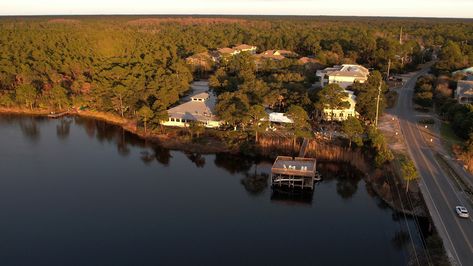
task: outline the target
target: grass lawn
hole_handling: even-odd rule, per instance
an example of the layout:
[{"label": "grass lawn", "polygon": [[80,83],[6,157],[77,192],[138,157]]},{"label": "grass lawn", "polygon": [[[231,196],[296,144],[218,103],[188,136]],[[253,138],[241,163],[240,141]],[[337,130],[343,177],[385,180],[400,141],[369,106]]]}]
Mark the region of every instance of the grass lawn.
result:
[{"label": "grass lawn", "polygon": [[449,123],[442,122],[440,129],[440,133],[444,143],[445,147],[449,153],[452,153],[452,146],[456,144],[462,144],[464,141],[455,134],[451,127]]}]

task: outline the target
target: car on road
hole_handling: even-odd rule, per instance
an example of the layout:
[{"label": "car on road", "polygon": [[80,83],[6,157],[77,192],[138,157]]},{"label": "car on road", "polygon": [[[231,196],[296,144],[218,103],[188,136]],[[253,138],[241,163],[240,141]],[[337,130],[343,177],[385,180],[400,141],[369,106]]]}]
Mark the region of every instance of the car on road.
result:
[{"label": "car on road", "polygon": [[465,218],[469,218],[469,214],[466,208],[462,206],[456,206],[455,209],[456,212],[459,217]]}]

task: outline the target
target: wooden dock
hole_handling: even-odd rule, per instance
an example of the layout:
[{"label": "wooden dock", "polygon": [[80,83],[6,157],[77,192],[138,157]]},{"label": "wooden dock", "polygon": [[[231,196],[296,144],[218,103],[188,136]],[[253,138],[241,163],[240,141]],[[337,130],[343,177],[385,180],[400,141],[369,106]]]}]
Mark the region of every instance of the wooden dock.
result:
[{"label": "wooden dock", "polygon": [[48,118],[59,118],[63,116],[69,115],[71,113],[68,111],[64,111],[66,112],[56,113],[50,113],[48,116]]},{"label": "wooden dock", "polygon": [[283,186],[291,188],[312,189],[314,188],[315,181],[316,175],[316,159],[312,158],[304,158],[298,157],[294,158],[285,156],[278,156],[275,161],[271,169],[271,186]]}]

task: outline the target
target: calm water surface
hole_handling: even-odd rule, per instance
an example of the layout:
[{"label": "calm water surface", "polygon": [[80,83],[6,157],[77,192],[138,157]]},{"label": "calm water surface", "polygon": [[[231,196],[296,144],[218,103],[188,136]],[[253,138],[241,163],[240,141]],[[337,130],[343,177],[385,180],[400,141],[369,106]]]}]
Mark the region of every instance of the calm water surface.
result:
[{"label": "calm water surface", "polygon": [[[171,151],[148,144],[113,126],[92,120],[79,118],[67,118],[56,120],[14,116],[0,116],[0,265],[406,265],[410,242],[398,239],[407,229],[406,222],[380,201],[360,177],[360,173],[345,164],[320,163],[318,167],[325,179],[317,185],[313,194],[299,195],[272,191],[267,180],[271,162],[252,162],[226,155],[202,155]],[[418,230],[413,221],[407,220],[412,231],[418,238]]]}]

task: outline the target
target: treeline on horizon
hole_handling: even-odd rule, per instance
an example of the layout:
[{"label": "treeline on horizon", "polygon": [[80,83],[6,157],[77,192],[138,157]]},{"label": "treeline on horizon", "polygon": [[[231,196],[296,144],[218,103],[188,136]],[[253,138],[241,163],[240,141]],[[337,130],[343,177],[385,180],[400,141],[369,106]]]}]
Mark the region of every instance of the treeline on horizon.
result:
[{"label": "treeline on horizon", "polygon": [[[302,56],[313,56],[322,65],[326,66],[343,63],[356,63],[378,70],[385,75],[390,60],[392,74],[415,69],[417,65],[430,59],[433,51],[438,51],[439,61],[436,66],[437,72],[448,72],[473,64],[473,24],[472,20],[452,19],[375,18],[363,17],[195,16],[54,16],[50,17],[0,17],[0,106],[59,110],[72,106],[107,112],[112,112],[128,118],[139,118],[140,110],[151,111],[150,126],[157,126],[166,115],[165,110],[177,102],[189,89],[189,85],[195,77],[192,68],[185,63],[185,57],[209,50],[244,43],[256,45],[260,51],[275,49],[291,50]],[[277,92],[284,92],[283,99],[292,99],[290,104],[302,106],[309,114],[317,106],[316,99],[301,91],[314,79],[313,74],[298,65],[295,59],[286,59],[277,65],[268,63],[266,68],[250,68],[251,73],[245,74],[267,83],[257,85],[278,98]],[[404,34],[400,45],[399,36],[401,27]],[[291,97],[292,93],[300,96]]]}]

